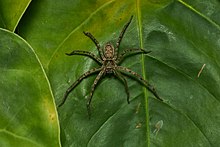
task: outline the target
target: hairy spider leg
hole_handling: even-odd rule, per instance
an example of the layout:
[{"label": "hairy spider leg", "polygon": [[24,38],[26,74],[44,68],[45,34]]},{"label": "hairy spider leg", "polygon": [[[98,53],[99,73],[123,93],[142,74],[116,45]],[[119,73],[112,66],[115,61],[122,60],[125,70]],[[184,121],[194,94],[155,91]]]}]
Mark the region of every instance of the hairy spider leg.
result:
[{"label": "hairy spider leg", "polygon": [[105,73],[105,69],[102,68],[102,69],[99,73],[97,77],[96,77],[92,86],[91,90],[87,103],[87,109],[89,117],[89,119],[91,115],[90,110],[90,106],[92,99],[93,94],[96,86],[99,81],[104,73]]},{"label": "hairy spider leg", "polygon": [[74,55],[80,55],[87,56],[96,61],[97,63],[102,64],[102,60],[99,58],[94,54],[88,51],[76,50],[72,51],[71,53],[67,53],[65,54],[69,56]]},{"label": "hairy spider leg", "polygon": [[118,54],[118,50],[122,39],[126,30],[131,22],[133,17],[133,14],[130,19],[124,26],[122,30],[116,43],[115,54],[115,58],[117,58]]},{"label": "hairy spider leg", "polygon": [[93,41],[97,48],[100,56],[103,61],[104,58],[103,51],[102,50],[99,43],[93,35],[89,32],[82,32]]},{"label": "hairy spider leg", "polygon": [[136,49],[127,49],[122,52],[118,57],[116,61],[116,64],[118,64],[122,61],[123,61],[124,58],[129,55],[136,54],[147,54],[151,52],[152,51],[147,51],[143,49],[138,48]]},{"label": "hairy spider leg", "polygon": [[117,69],[123,73],[124,73],[129,76],[129,74],[127,73],[129,73],[135,76],[135,77],[139,77],[137,79],[144,85],[145,85],[148,90],[158,99],[162,101],[163,101],[159,96],[156,91],[154,87],[147,82],[149,81],[147,81],[141,76],[137,73],[125,67],[119,66],[117,66]]},{"label": "hairy spider leg", "polygon": [[66,91],[61,102],[58,106],[58,107],[62,106],[65,102],[69,94],[82,80],[87,77],[103,69],[101,68],[94,68],[86,72],[78,78],[79,79],[75,81]]},{"label": "hairy spider leg", "polygon": [[115,70],[114,69],[114,73],[117,78],[122,81],[125,87],[125,90],[127,95],[127,99],[128,105],[130,103],[130,99],[129,101],[130,95],[128,87],[127,81],[120,72],[119,72]]}]

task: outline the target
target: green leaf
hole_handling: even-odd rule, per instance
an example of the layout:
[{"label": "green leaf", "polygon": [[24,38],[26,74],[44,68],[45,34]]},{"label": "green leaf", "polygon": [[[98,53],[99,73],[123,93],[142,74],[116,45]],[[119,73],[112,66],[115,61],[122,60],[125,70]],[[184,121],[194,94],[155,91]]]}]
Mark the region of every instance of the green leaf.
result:
[{"label": "green leaf", "polygon": [[[161,90],[164,98],[167,100],[167,104],[174,110],[178,110],[181,115],[185,117],[185,120],[183,121],[176,117],[168,119],[169,112],[164,111],[162,105],[159,109],[163,112],[164,119],[158,118],[164,121],[163,128],[170,131],[160,139],[166,140],[175,136],[178,143],[184,146],[218,146],[220,143],[219,139],[220,117],[218,113],[220,109],[219,73],[220,73],[219,63],[219,51],[220,43],[219,45],[220,29],[219,24],[209,17],[206,10],[202,9],[200,5],[195,3],[196,7],[180,0],[171,4],[165,8],[159,11],[157,17],[158,25],[153,25],[145,41],[153,50],[152,57],[146,58],[146,67],[151,67],[147,72],[148,77],[158,83],[157,89]],[[176,145],[177,143],[170,143],[170,147]],[[157,145],[157,140],[152,142]],[[183,128],[179,131],[176,131],[180,128]],[[187,143],[183,141],[187,139]],[[212,6],[214,3],[210,3]],[[150,107],[156,109],[158,108],[152,107]]]},{"label": "green leaf", "polygon": [[65,104],[58,109],[61,128],[61,140],[63,146],[132,146],[161,146],[165,147],[188,146],[219,146],[220,142],[220,114],[219,70],[220,60],[219,54],[220,42],[219,11],[220,3],[216,0],[210,1],[206,0],[202,3],[198,0],[192,1],[182,0],[172,1],[168,0],[148,1],[114,1],[104,0],[78,1],[74,0],[68,1],[58,1],[46,0],[32,2],[27,12],[19,25],[19,32],[33,47],[47,73],[56,101],[60,102],[67,88],[85,72],[94,67],[99,67],[96,63],[86,57],[78,56],[69,57],[64,54],[77,49],[90,51],[97,54],[97,49],[90,39],[84,35],[82,31],[89,31],[99,40],[102,46],[109,41],[116,41],[124,24],[129,20],[130,16],[134,14],[134,18],[125,35],[121,44],[120,51],[129,48],[142,48],[153,51],[150,55],[136,56],[131,56],[124,61],[122,65],[142,74],[155,88],[164,101],[164,103],[154,98],[154,96],[133,79],[128,79],[131,102],[128,106],[126,102],[126,95],[123,84],[119,82],[116,78],[106,77],[101,81],[95,91],[92,102],[92,115],[90,121],[87,115],[86,104],[95,75],[85,79],[69,96]]},{"label": "green leaf", "polygon": [[15,29],[22,16],[29,4],[30,4],[31,0],[21,0],[17,1],[13,0],[0,0],[0,27],[3,28],[7,29],[11,31],[15,31]]},{"label": "green leaf", "polygon": [[13,146],[30,146],[34,147],[49,146],[59,146],[59,131],[57,113],[55,109],[52,95],[47,78],[38,59],[36,55],[30,46],[22,39],[16,35],[12,33],[2,29],[0,29],[0,77],[1,81],[0,88],[0,119],[1,117],[0,126],[0,146],[4,147]]}]

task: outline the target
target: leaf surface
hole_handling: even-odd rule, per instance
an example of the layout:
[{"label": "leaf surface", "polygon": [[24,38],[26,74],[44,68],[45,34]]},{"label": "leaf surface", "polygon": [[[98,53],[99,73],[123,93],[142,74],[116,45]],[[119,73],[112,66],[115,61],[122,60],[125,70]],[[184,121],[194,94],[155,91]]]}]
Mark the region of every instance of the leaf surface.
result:
[{"label": "leaf surface", "polygon": [[0,146],[4,147],[15,146],[30,146],[35,147],[48,146],[59,146],[59,130],[57,113],[55,109],[54,104],[53,98],[48,82],[46,75],[36,55],[30,46],[22,39],[13,33],[0,28],[0,77],[1,81],[0,88],[0,100],[1,104],[0,111],[0,119],[1,117],[0,126]]},{"label": "leaf surface", "polygon": [[[132,146],[161,146],[165,147],[186,146],[219,146],[220,112],[219,69],[219,50],[220,46],[219,39],[220,32],[218,15],[220,2],[216,1],[189,1],[185,0],[173,1],[164,0],[156,1],[101,1],[97,0],[85,1],[79,1],[73,0],[66,2],[46,0],[40,2],[34,1],[19,25],[20,33],[33,47],[47,73],[57,103],[60,102],[67,88],[85,72],[89,69],[100,66],[86,57],[75,56],[69,57],[64,54],[75,50],[86,50],[97,54],[97,49],[91,40],[81,32],[89,31],[99,40],[102,46],[109,41],[115,43],[124,25],[133,14],[134,18],[125,35],[120,47],[120,51],[129,48],[142,48],[153,51],[151,54],[140,56],[131,56],[124,61],[122,65],[142,74],[156,89],[165,102],[159,101],[136,81],[127,77],[131,96],[131,104],[126,104],[126,95],[123,84],[115,78],[106,76],[99,84],[95,91],[92,102],[92,118],[88,119],[86,108],[86,104],[95,75],[85,79],[69,96],[65,104],[58,109],[61,128],[61,140],[63,146]],[[164,123],[157,126],[158,122]]]},{"label": "leaf surface", "polygon": [[16,28],[22,16],[29,4],[30,4],[31,0],[21,0],[17,1],[11,0],[0,0],[0,27],[3,28],[7,29],[11,31],[15,31]]}]

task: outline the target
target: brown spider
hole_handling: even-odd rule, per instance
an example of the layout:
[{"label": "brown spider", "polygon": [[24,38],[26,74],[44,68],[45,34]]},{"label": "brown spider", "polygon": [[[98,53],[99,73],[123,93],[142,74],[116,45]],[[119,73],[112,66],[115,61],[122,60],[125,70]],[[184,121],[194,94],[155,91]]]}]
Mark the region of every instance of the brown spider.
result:
[{"label": "brown spider", "polygon": [[91,33],[87,32],[82,32],[93,41],[97,48],[99,52],[100,58],[96,56],[96,55],[92,53],[87,51],[75,50],[70,53],[65,54],[69,56],[74,55],[81,55],[90,57],[101,65],[102,66],[98,68],[94,68],[86,72],[73,83],[66,91],[63,98],[61,103],[57,106],[59,107],[62,106],[65,102],[68,96],[73,89],[85,78],[95,73],[99,72],[97,77],[96,77],[91,90],[88,100],[87,104],[87,108],[89,116],[90,118],[90,105],[95,88],[100,78],[106,74],[112,74],[115,76],[124,83],[125,89],[127,96],[127,101],[129,104],[129,94],[127,82],[123,75],[124,73],[128,76],[132,75],[138,79],[143,85],[145,85],[148,90],[157,98],[162,101],[162,100],[158,95],[155,90],[153,86],[152,86],[137,73],[125,67],[119,66],[118,66],[121,61],[127,56],[133,54],[146,54],[152,52],[150,51],[146,51],[142,49],[139,48],[135,49],[129,49],[125,50],[120,54],[118,56],[118,51],[120,44],[125,32],[132,20],[133,16],[131,16],[130,20],[126,23],[121,32],[116,44],[116,48],[114,48],[113,44],[109,42],[105,44],[103,49],[101,48],[99,43]]}]

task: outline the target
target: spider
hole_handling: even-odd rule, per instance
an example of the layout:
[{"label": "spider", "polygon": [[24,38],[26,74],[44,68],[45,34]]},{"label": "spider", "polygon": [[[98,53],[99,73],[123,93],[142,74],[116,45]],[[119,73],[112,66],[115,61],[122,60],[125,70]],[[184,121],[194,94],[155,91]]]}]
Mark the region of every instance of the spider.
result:
[{"label": "spider", "polygon": [[69,56],[74,55],[80,55],[89,57],[94,60],[100,65],[102,65],[98,68],[93,68],[86,72],[77,79],[66,91],[61,102],[58,106],[59,107],[63,105],[71,91],[84,79],[89,76],[95,73],[98,73],[91,88],[91,93],[90,91],[89,97],[87,101],[87,109],[89,117],[90,117],[90,106],[95,88],[100,79],[107,74],[112,74],[122,81],[125,87],[125,91],[127,95],[127,100],[128,104],[130,103],[129,96],[130,98],[130,94],[129,94],[127,81],[124,77],[123,75],[132,76],[134,77],[141,83],[158,99],[162,101],[162,100],[158,95],[156,91],[153,86],[148,83],[142,76],[135,72],[125,67],[121,66],[119,66],[122,60],[129,55],[136,54],[147,54],[151,52],[152,51],[146,51],[143,49],[137,48],[124,50],[121,54],[118,54],[119,47],[122,39],[128,27],[132,20],[133,16],[131,16],[130,20],[125,24],[116,43],[116,47],[115,48],[111,42],[106,43],[103,48],[101,48],[99,43],[96,39],[91,33],[87,32],[82,32],[93,41],[97,48],[99,53],[99,57],[92,53],[87,51],[77,50],[75,50],[70,53],[65,54]]}]

